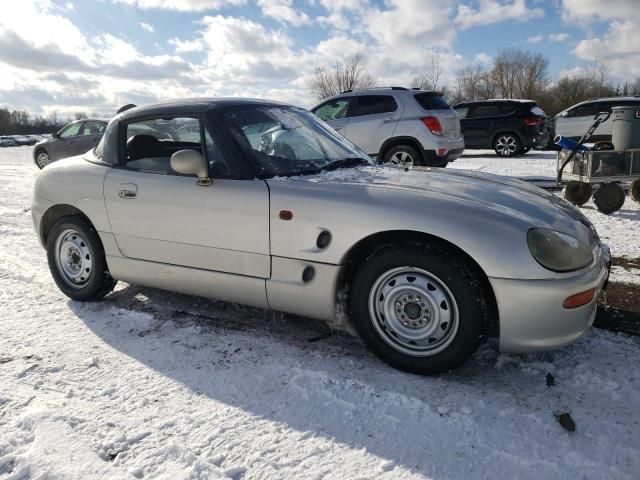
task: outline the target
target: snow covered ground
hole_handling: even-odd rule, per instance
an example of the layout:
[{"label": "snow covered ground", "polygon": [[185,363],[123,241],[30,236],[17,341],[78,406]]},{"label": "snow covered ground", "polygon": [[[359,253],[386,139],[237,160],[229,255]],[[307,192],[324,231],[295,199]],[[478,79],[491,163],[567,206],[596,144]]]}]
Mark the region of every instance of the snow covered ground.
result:
[{"label": "snow covered ground", "polygon": [[[101,303],[81,304],[64,298],[50,278],[44,253],[34,236],[29,209],[36,170],[28,147],[0,149],[0,479],[156,479],[447,479],[474,478],[565,479],[638,479],[640,473],[640,338],[594,330],[576,344],[558,351],[528,356],[498,354],[491,345],[484,346],[467,366],[445,377],[425,378],[398,372],[381,363],[356,339],[342,334],[319,339],[327,329],[315,322],[207,300],[121,284],[117,292]],[[639,206],[628,201],[621,211],[607,218],[588,206],[585,210],[617,256],[640,257]],[[531,153],[524,158],[505,160],[478,153],[455,162],[455,166],[514,175],[553,176],[552,154]],[[554,416],[568,411],[577,425],[574,433],[565,432]],[[554,385],[548,386],[545,375],[552,374]]]}]

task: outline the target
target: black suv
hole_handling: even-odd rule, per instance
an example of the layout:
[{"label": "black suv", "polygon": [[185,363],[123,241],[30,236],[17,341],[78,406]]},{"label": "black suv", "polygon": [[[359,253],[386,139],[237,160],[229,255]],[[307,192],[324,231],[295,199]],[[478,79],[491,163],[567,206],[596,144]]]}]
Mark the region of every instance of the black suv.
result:
[{"label": "black suv", "polygon": [[545,146],[549,134],[546,124],[547,117],[544,111],[538,107],[535,101],[527,100],[518,100],[499,99],[479,101],[465,102],[452,106],[460,118],[462,131],[465,141],[465,149],[476,149],[493,148],[499,156],[512,156],[525,153],[532,148]]}]

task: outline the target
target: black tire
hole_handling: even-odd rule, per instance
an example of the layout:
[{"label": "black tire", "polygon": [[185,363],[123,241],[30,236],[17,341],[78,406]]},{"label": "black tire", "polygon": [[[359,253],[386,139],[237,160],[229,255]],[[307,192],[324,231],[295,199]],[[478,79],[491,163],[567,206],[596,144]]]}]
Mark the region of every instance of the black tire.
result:
[{"label": "black tire", "polygon": [[413,147],[409,145],[396,145],[388,150],[385,154],[383,160],[384,163],[390,163],[403,166],[410,163],[416,166],[422,165],[422,158],[417,150]]},{"label": "black tire", "polygon": [[577,206],[581,206],[585,204],[591,197],[593,190],[591,184],[589,183],[574,181],[569,181],[565,186],[563,190],[563,195],[566,200],[573,204]]},{"label": "black tire", "polygon": [[608,183],[600,186],[593,195],[594,202],[597,208],[601,213],[608,214],[616,212],[623,206],[625,199],[625,194],[624,190],[620,185],[613,183]]},{"label": "black tire", "polygon": [[522,146],[518,136],[512,133],[501,133],[496,136],[493,143],[493,147],[497,155],[503,157],[510,157],[520,154]]},{"label": "black tire", "polygon": [[[71,299],[81,301],[93,301],[101,299],[113,289],[117,282],[111,276],[108,270],[104,252],[101,242],[95,229],[79,216],[67,216],[58,220],[49,231],[47,239],[47,255],[50,270],[54,280],[61,291]],[[86,277],[79,276],[76,284],[66,272],[71,269],[76,269],[77,276],[86,271],[90,271]],[[58,252],[63,249],[67,252],[73,251],[73,254],[67,253],[66,257],[62,257]],[[66,262],[67,270],[61,264],[67,259],[73,259],[73,262]],[[64,241],[65,237],[68,241]]]},{"label": "black tire", "polygon": [[524,154],[528,153],[531,149],[531,147],[522,147],[520,150],[520,154]]},{"label": "black tire", "polygon": [[[436,374],[449,371],[463,365],[479,347],[489,311],[485,292],[476,269],[470,262],[460,254],[444,246],[419,243],[384,246],[366,258],[355,273],[348,301],[349,316],[366,345],[381,359],[390,365],[404,371],[420,374]],[[445,310],[435,313],[426,320],[422,313],[433,311],[428,308],[415,314],[421,319],[403,317],[405,321],[425,321],[426,325],[420,328],[435,328],[436,334],[427,332],[424,338],[417,340],[425,345],[414,347],[401,338],[403,331],[421,333],[411,327],[398,325],[398,333],[393,332],[393,321],[376,312],[375,304],[394,299],[392,310],[398,307],[398,301],[403,301],[406,289],[412,289],[412,285],[387,280],[399,268],[398,278],[403,278],[418,285],[424,272],[433,277],[425,283],[430,291],[429,282],[433,281],[439,290],[434,291],[435,303],[427,301],[427,305]],[[434,351],[418,351],[419,348],[431,348],[432,335],[448,335],[439,347],[434,341]],[[436,293],[448,291],[449,307],[446,302],[438,304]],[[380,285],[384,288],[397,289],[400,293],[377,294]],[[437,324],[448,317],[450,324]],[[450,317],[441,316],[448,309]],[[403,313],[410,315],[405,304]],[[451,329],[447,334],[441,333],[447,328]],[[423,302],[417,295],[415,302]],[[404,321],[396,316],[395,322]],[[411,267],[411,271],[405,272],[406,267]],[[403,349],[414,349],[407,353]],[[384,310],[393,314],[391,310]]]},{"label": "black tire", "polygon": [[[47,150],[43,148],[39,148],[35,153],[35,162],[36,166],[40,169],[42,169],[46,166],[51,163],[51,159],[49,154]],[[46,160],[44,159],[45,157],[46,155]]]},{"label": "black tire", "polygon": [[640,203],[640,180],[634,180],[636,181],[632,182],[629,188],[629,192],[632,199],[637,202]]}]

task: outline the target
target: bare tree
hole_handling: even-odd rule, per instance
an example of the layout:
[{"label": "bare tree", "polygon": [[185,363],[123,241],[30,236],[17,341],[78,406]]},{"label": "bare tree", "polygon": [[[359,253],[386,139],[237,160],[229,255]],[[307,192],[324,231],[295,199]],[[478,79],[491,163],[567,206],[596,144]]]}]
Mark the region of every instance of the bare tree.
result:
[{"label": "bare tree", "polygon": [[317,68],[315,74],[309,83],[309,89],[311,93],[318,101],[340,93],[347,90],[364,89],[374,87],[376,82],[373,76],[368,73],[366,69],[364,59],[361,55],[357,54],[342,62],[336,62],[332,68],[325,66],[321,66]]},{"label": "bare tree", "polygon": [[412,81],[412,87],[428,90],[436,90],[443,71],[442,63],[443,53],[441,49],[437,47],[433,47],[429,49],[429,58],[426,70],[422,75],[414,77]]},{"label": "bare tree", "polygon": [[531,98],[544,91],[549,82],[548,75],[548,61],[543,55],[517,49],[507,49],[501,51],[495,59],[491,75],[492,80],[500,95],[505,98]]},{"label": "bare tree", "polygon": [[593,86],[593,93],[599,97],[605,95],[605,88],[607,85],[611,71],[611,67],[606,63],[595,60],[595,61],[586,62],[584,69],[585,69],[586,78],[590,79]]}]

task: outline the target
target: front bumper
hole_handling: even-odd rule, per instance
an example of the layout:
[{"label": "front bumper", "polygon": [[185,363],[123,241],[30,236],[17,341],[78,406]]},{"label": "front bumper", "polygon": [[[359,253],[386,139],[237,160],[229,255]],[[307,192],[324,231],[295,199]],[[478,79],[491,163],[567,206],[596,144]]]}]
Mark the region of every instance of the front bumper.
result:
[{"label": "front bumper", "polygon": [[38,196],[34,195],[32,201],[31,210],[31,214],[35,229],[39,239],[42,246],[46,248],[46,247],[42,233],[40,230],[42,223],[42,219],[46,211],[52,206],[53,206],[53,202]]},{"label": "front bumper", "polygon": [[[591,326],[595,318],[598,299],[608,277],[610,266],[610,252],[607,245],[599,245],[595,263],[591,269],[575,277],[550,280],[520,280],[497,278],[489,278],[496,297],[500,321],[500,335],[499,344],[502,351],[516,353],[525,353],[561,347],[573,342],[582,336]],[[567,297],[590,289],[595,287],[596,293],[592,301],[578,308],[567,309],[562,306]]]}]

